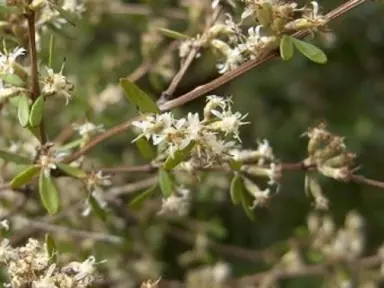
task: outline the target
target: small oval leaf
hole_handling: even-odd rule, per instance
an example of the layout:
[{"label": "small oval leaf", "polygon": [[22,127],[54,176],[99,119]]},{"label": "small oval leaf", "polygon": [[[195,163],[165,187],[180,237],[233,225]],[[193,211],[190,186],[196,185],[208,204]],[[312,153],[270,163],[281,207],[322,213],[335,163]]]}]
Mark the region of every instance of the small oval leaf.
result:
[{"label": "small oval leaf", "polygon": [[28,99],[26,95],[20,95],[19,99],[18,108],[18,116],[19,122],[22,127],[26,127],[28,125],[29,117],[29,106]]},{"label": "small oval leaf", "polygon": [[138,148],[138,149],[143,157],[149,160],[150,160],[154,159],[156,155],[155,151],[153,147],[144,137],[141,137],[135,141]]},{"label": "small oval leaf", "polygon": [[182,40],[186,40],[191,38],[189,36],[176,31],[164,28],[159,28],[159,31],[165,35],[166,36],[173,39]]},{"label": "small oval leaf", "polygon": [[293,43],[295,46],[299,51],[301,53],[310,60],[316,63],[321,64],[325,64],[327,61],[327,57],[325,53],[320,49],[314,45],[309,43],[292,37],[291,40],[292,38]]},{"label": "small oval leaf", "polygon": [[231,182],[230,190],[230,194],[233,204],[237,205],[237,204],[241,202],[242,197],[242,193],[245,193],[241,190],[244,190],[244,187],[242,182],[242,178],[237,174],[235,174]]},{"label": "small oval leaf", "polygon": [[41,167],[37,166],[29,166],[24,170],[12,179],[10,183],[11,187],[14,189],[20,188],[22,186],[30,182],[33,177],[38,174],[41,169]]},{"label": "small oval leaf", "polygon": [[164,164],[164,169],[169,171],[170,170],[174,168],[180,163],[186,159],[190,156],[190,153],[193,148],[195,143],[192,141],[182,150],[177,150],[174,154],[173,156],[169,156],[166,160]]},{"label": "small oval leaf", "polygon": [[167,171],[162,168],[159,168],[159,183],[163,196],[167,198],[173,194],[173,182],[171,176]]},{"label": "small oval leaf", "polygon": [[54,240],[50,234],[46,234],[45,237],[45,241],[49,257],[51,258],[53,262],[56,262],[56,258],[57,252],[56,246]]},{"label": "small oval leaf", "polygon": [[70,176],[75,177],[73,178],[83,179],[87,177],[87,173],[81,169],[76,167],[71,166],[66,164],[60,163],[56,163],[57,167],[63,172]]},{"label": "small oval leaf", "polygon": [[241,201],[243,208],[243,209],[250,220],[253,221],[255,220],[255,216],[253,212],[250,208],[252,205],[252,199],[251,197],[245,189],[242,189],[241,192]]},{"label": "small oval leaf", "polygon": [[106,221],[107,217],[107,213],[106,212],[100,205],[96,198],[91,193],[89,196],[89,203],[91,206],[92,210],[102,221]]},{"label": "small oval leaf", "polygon": [[121,80],[120,78],[120,83],[126,95],[131,103],[138,107],[139,110],[144,113],[148,112],[151,113],[159,113],[160,111],[156,104],[151,98],[149,95],[148,95],[132,82],[126,78],[122,78]]},{"label": "small oval leaf", "polygon": [[59,207],[59,193],[57,189],[55,184],[52,179],[49,175],[46,175],[43,171],[40,173],[39,182],[39,192],[42,203],[50,215],[54,214],[58,211]]},{"label": "small oval leaf", "polygon": [[0,158],[5,160],[6,161],[12,162],[18,164],[31,164],[31,161],[27,158],[10,152],[2,150],[0,150]]},{"label": "small oval leaf", "polygon": [[294,52],[292,40],[292,37],[291,37],[287,35],[283,35],[282,39],[280,41],[280,52],[281,58],[285,61],[286,61],[292,58]]},{"label": "small oval leaf", "polygon": [[14,74],[2,74],[1,76],[0,74],[0,79],[9,84],[13,86],[22,87],[26,86],[25,85],[25,83],[18,75]]},{"label": "small oval leaf", "polygon": [[152,195],[154,191],[157,186],[157,184],[155,184],[144,191],[142,192],[129,202],[128,207],[129,205],[129,208],[136,210],[140,209],[145,200],[152,196]]},{"label": "small oval leaf", "polygon": [[29,122],[32,127],[35,127],[39,125],[43,117],[44,105],[44,98],[43,96],[39,96],[33,104],[31,108],[31,110],[29,118]]}]

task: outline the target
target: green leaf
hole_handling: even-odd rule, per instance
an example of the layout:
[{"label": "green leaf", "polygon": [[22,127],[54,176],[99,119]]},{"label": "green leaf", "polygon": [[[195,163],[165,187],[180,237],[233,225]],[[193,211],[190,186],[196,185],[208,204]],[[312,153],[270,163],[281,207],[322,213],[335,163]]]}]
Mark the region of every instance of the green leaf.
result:
[{"label": "green leaf", "polygon": [[292,37],[291,40],[292,38],[293,43],[295,46],[299,51],[301,53],[306,57],[312,61],[319,64],[325,64],[327,61],[327,57],[325,53],[320,49],[312,44],[300,40]]},{"label": "green leaf", "polygon": [[18,116],[19,122],[22,127],[26,127],[28,125],[29,117],[29,105],[27,96],[23,94],[24,95],[20,95],[19,99],[18,108]]},{"label": "green leaf", "polygon": [[290,60],[288,59],[292,58],[294,52],[292,40],[292,37],[287,35],[283,35],[282,39],[280,41],[280,52],[281,58],[285,61]]},{"label": "green leaf", "polygon": [[183,150],[179,150],[175,151],[174,155],[167,158],[164,164],[164,169],[169,171],[170,170],[174,168],[180,163],[186,159],[190,156],[190,153],[194,146],[195,142],[193,141],[191,141]]},{"label": "green leaf", "polygon": [[1,76],[0,74],[0,79],[7,83],[8,84],[13,85],[11,86],[24,87],[25,85],[25,83],[18,75],[14,74],[2,74]]},{"label": "green leaf", "polygon": [[30,166],[28,167],[12,179],[10,183],[11,187],[14,189],[20,188],[22,186],[30,182],[33,177],[38,174],[41,169],[41,167],[39,166],[37,166],[33,165],[35,166]]},{"label": "green leaf", "polygon": [[39,192],[42,203],[50,215],[54,214],[58,211],[59,207],[59,193],[55,185],[55,184],[50,176],[45,174],[43,170],[40,174],[39,181]]},{"label": "green leaf", "polygon": [[236,171],[240,171],[240,170],[242,166],[242,162],[241,161],[233,160],[235,159],[230,159],[229,164],[232,170]]},{"label": "green leaf", "polygon": [[171,175],[165,170],[163,168],[159,168],[159,182],[160,186],[163,196],[167,198],[173,194],[173,183]]},{"label": "green leaf", "polygon": [[245,193],[244,188],[243,181],[242,183],[242,178],[236,173],[232,179],[230,189],[230,194],[233,204],[237,205],[237,204],[241,202],[242,198],[242,193]]},{"label": "green leaf", "polygon": [[77,139],[73,141],[63,145],[63,146],[58,147],[57,150],[61,151],[70,150],[70,149],[78,147],[83,141],[83,139],[79,138],[81,139]]},{"label": "green leaf", "polygon": [[22,9],[18,7],[14,6],[0,5],[0,13],[21,13],[22,11]]},{"label": "green leaf", "polygon": [[89,196],[89,203],[91,206],[92,210],[102,221],[106,221],[107,217],[107,213],[106,212],[100,205],[96,198],[91,193]]},{"label": "green leaf", "polygon": [[45,241],[49,257],[51,258],[53,262],[56,262],[57,256],[56,258],[57,252],[56,246],[54,240],[50,234],[46,234],[45,237]]},{"label": "green leaf", "polygon": [[142,156],[147,159],[150,160],[154,159],[154,158],[156,155],[155,151],[153,147],[144,137],[140,137],[140,138],[136,140],[136,145]]},{"label": "green leaf", "polygon": [[148,95],[132,82],[125,78],[121,78],[120,80],[120,84],[128,98],[133,104],[137,106],[140,111],[144,113],[148,112],[153,113],[160,113],[160,111],[155,102]]},{"label": "green leaf", "polygon": [[76,14],[71,12],[67,10],[65,10],[61,7],[52,3],[50,3],[53,7],[60,15],[62,17],[66,20],[71,24],[74,26],[76,26],[76,22],[78,21],[78,18]]},{"label": "green leaf", "polygon": [[251,221],[253,221],[255,220],[255,216],[253,212],[250,208],[252,205],[252,198],[245,189],[242,189],[241,192],[241,202],[244,210],[246,214]]},{"label": "green leaf", "polygon": [[18,164],[30,164],[31,162],[28,158],[6,151],[0,149],[0,158],[5,160],[6,161],[12,162]]},{"label": "green leaf", "polygon": [[75,178],[82,179],[87,177],[87,173],[81,169],[76,167],[71,166],[66,164],[60,163],[56,163],[57,167],[62,171],[66,173],[66,174]]},{"label": "green leaf", "polygon": [[129,202],[128,207],[132,209],[137,210],[141,208],[145,200],[152,196],[153,193],[157,186],[157,184],[155,184],[144,191],[142,192]]},{"label": "green leaf", "polygon": [[31,108],[31,110],[29,118],[29,122],[32,127],[35,127],[39,125],[43,117],[44,107],[44,98],[43,96],[39,96],[33,104]]},{"label": "green leaf", "polygon": [[186,40],[192,38],[189,36],[176,31],[164,28],[159,28],[160,32],[164,34],[166,36],[173,39],[182,40]]}]

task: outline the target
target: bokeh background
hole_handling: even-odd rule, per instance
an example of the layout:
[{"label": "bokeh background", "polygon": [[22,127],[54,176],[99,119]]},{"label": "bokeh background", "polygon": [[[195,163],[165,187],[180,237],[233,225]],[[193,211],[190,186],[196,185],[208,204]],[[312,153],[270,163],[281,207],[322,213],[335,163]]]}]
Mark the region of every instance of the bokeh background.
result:
[{"label": "bokeh background", "polygon": [[[384,110],[383,100],[384,90],[384,5],[378,1],[369,1],[329,24],[332,32],[317,38],[313,41],[326,52],[329,60],[325,66],[312,63],[297,53],[292,61],[272,60],[212,92],[212,94],[233,96],[235,110],[246,113],[251,124],[243,127],[241,135],[245,147],[256,147],[258,140],[267,138],[281,162],[295,162],[305,158],[307,139],[300,136],[310,127],[326,120],[330,130],[345,137],[349,149],[358,155],[356,162],[360,168],[359,173],[373,179],[383,180]],[[230,175],[222,173],[206,173],[201,183],[192,186],[193,201],[189,216],[179,219],[164,219],[155,215],[161,204],[160,191],[157,198],[151,199],[140,212],[132,212],[126,205],[134,194],[123,197],[120,209],[111,207],[113,216],[105,224],[97,219],[80,218],[78,211],[55,224],[65,226],[114,234],[125,239],[124,245],[74,238],[70,235],[56,234],[59,247],[64,255],[96,255],[97,259],[108,259],[107,263],[99,266],[102,273],[108,274],[104,287],[133,287],[140,281],[161,276],[165,280],[183,280],[190,269],[222,261],[229,264],[233,277],[252,274],[270,267],[262,252],[275,247],[279,252],[287,248],[286,240],[304,233],[308,213],[312,210],[311,201],[304,193],[304,173],[300,171],[284,172],[280,193],[272,199],[268,207],[255,209],[255,221],[250,221],[240,207],[232,205],[229,196]],[[142,89],[157,98],[166,87],[178,66],[177,50],[171,53],[159,64],[151,60],[157,58],[172,40],[162,36],[155,28],[166,27],[193,35],[201,29],[202,19],[191,22],[188,13],[205,1],[172,1],[168,0],[126,1],[114,1],[90,0],[84,17],[76,27],[65,26],[62,31],[56,33],[56,47],[54,57],[54,68],[59,69],[65,60],[65,73],[71,76],[76,85],[75,96],[68,106],[58,101],[47,107],[47,127],[49,136],[53,138],[66,126],[84,119],[109,128],[137,114],[136,110],[124,97],[118,85],[118,79],[129,75],[146,60],[151,70],[135,81]],[[384,238],[384,190],[352,183],[341,183],[325,178],[320,180],[325,194],[330,200],[329,212],[338,224],[342,224],[347,213],[352,210],[358,211],[366,220],[366,254],[374,253]],[[89,153],[89,162],[92,167],[113,167],[121,165],[137,165],[146,163],[131,142],[135,134],[128,132],[103,143]],[[212,53],[206,51],[192,66],[174,94],[180,95],[219,76]],[[322,287],[322,280],[303,277],[298,280],[281,281],[281,287]],[[113,176],[114,185],[118,186],[146,178],[148,174],[124,173]],[[213,244],[200,256],[193,250],[198,235],[205,235]],[[201,98],[173,112],[179,115],[192,111],[201,111],[205,100]],[[41,55],[43,63],[48,57],[49,33],[41,38]],[[343,2],[334,0],[318,2],[325,13]],[[43,237],[44,231],[34,231],[34,237]],[[249,249],[252,253],[243,252],[242,248]]]}]

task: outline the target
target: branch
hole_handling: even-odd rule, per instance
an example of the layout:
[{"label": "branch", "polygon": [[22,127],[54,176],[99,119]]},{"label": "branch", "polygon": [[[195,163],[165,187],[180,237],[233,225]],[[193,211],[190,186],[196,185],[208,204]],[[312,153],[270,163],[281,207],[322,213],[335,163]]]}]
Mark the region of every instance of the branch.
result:
[{"label": "branch", "polygon": [[[201,96],[206,93],[211,91],[243,74],[253,68],[259,66],[267,61],[272,59],[279,55],[277,51],[273,51],[262,59],[252,60],[247,62],[235,70],[231,71],[204,85],[200,86],[176,99],[166,102],[159,107],[162,112],[170,110],[174,108],[179,107]],[[102,142],[129,129],[133,121],[137,120],[141,117],[137,117],[113,127],[102,134],[96,137],[92,140],[83,148],[75,152],[64,160],[65,163],[69,163],[76,160],[93,148],[93,147]],[[336,8],[326,15],[328,22],[340,16],[367,1],[368,0],[351,0]],[[310,32],[299,32],[294,35],[294,37],[304,38]]]},{"label": "branch", "polygon": [[[31,10],[24,15],[27,19],[28,27],[29,51],[30,58],[31,72],[31,98],[34,103],[40,94],[40,90],[38,80],[38,63],[36,47],[36,42],[35,35],[36,37],[35,24],[35,12]],[[46,143],[47,140],[46,137],[44,125],[44,119],[42,119],[39,126],[41,142],[42,145]]]}]

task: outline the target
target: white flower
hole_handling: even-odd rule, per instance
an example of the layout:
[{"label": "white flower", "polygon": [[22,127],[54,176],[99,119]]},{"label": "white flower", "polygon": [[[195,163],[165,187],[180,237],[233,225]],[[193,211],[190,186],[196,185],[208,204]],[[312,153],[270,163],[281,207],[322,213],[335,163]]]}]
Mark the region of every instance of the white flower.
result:
[{"label": "white flower", "polygon": [[219,262],[212,268],[212,274],[215,283],[223,283],[229,277],[230,273],[230,268],[228,264],[227,263]]},{"label": "white flower", "polygon": [[0,221],[0,228],[1,228],[7,231],[9,230],[9,220],[7,219],[3,219],[5,220]]},{"label": "white flower", "polygon": [[217,68],[219,69],[219,73],[223,74],[228,71],[231,71],[237,68],[242,63],[243,59],[242,52],[240,48],[236,47],[237,48],[232,49],[229,51],[227,51],[225,63],[217,64]]},{"label": "white flower", "polygon": [[212,114],[213,114],[221,120],[212,123],[212,127],[221,131],[225,133],[225,135],[232,134],[233,134],[235,138],[241,141],[239,137],[239,127],[243,125],[250,123],[248,122],[243,122],[242,120],[247,117],[247,114],[243,115],[239,112],[234,113],[234,114],[229,110],[221,112],[215,111],[217,110],[212,110]]},{"label": "white flower", "polygon": [[2,54],[4,53],[0,53],[0,73],[3,74],[13,74],[14,72],[14,68],[13,66],[16,61],[16,58],[25,54],[26,52],[27,51],[23,48],[16,47],[12,52],[8,54],[9,53]]},{"label": "white flower", "polygon": [[190,191],[187,189],[179,188],[178,190],[179,194],[182,194],[180,196],[173,194],[167,198],[163,198],[162,203],[161,210],[157,213],[160,215],[164,215],[175,214],[179,216],[185,216],[188,212],[190,204],[190,195],[189,197]]},{"label": "white flower", "polygon": [[258,141],[258,146],[257,151],[260,155],[261,157],[258,161],[258,165],[260,166],[264,165],[266,159],[273,160],[274,158],[273,151],[267,139],[263,139],[262,141]]},{"label": "white flower", "polygon": [[59,73],[54,73],[53,69],[46,67],[46,70],[48,75],[42,81],[43,85],[41,91],[43,95],[47,95],[48,96],[56,94],[59,95],[63,95],[66,99],[66,103],[67,105],[72,96],[71,95],[72,92],[74,87],[72,83],[70,83],[64,75],[62,75],[63,70],[63,66]]},{"label": "white flower", "polygon": [[202,127],[200,122],[199,115],[198,113],[188,113],[187,118],[187,126],[185,129],[185,136],[184,134],[185,139],[181,142],[179,149],[183,149],[188,146],[188,144],[192,141],[198,140]]},{"label": "white flower", "polygon": [[87,122],[81,125],[74,124],[73,126],[75,130],[77,130],[80,136],[83,136],[93,134],[95,133],[104,131],[104,128],[102,124],[100,125],[96,125],[90,122]]},{"label": "white flower", "polygon": [[46,177],[50,176],[51,169],[52,170],[53,170],[57,168],[57,165],[54,163],[56,162],[54,158],[47,155],[41,155],[39,161],[39,163],[41,166]]}]

